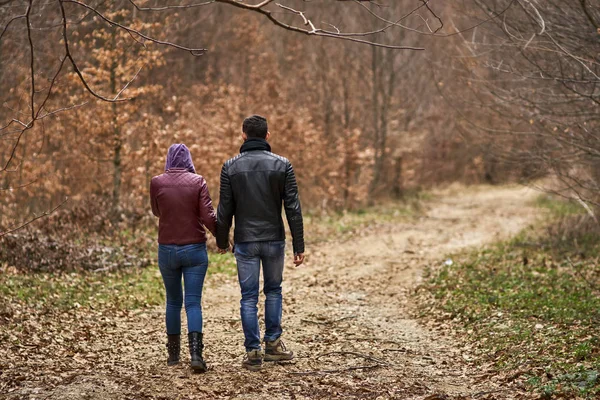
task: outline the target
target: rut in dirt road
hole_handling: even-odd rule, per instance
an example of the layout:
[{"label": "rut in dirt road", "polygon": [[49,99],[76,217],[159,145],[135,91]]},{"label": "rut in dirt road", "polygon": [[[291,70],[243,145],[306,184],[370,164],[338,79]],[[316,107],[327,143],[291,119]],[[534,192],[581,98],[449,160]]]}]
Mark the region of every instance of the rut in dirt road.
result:
[{"label": "rut in dirt road", "polygon": [[[201,375],[193,375],[187,366],[188,355],[183,354],[183,365],[167,368],[163,330],[163,308],[117,315],[114,328],[99,332],[91,340],[97,357],[93,367],[80,370],[74,361],[71,376],[56,387],[38,390],[37,398],[64,399],[96,398],[101,399],[143,398],[177,399],[252,398],[302,399],[315,398],[380,398],[423,399],[434,394],[441,398],[482,398],[487,393],[494,393],[495,399],[516,398],[520,394],[502,390],[489,379],[490,371],[476,370],[464,360],[468,357],[453,344],[451,338],[426,328],[411,316],[412,302],[410,294],[428,265],[443,262],[445,255],[469,247],[480,246],[514,235],[534,221],[537,212],[530,204],[536,192],[520,187],[478,188],[438,191],[423,216],[411,218],[400,224],[383,224],[363,236],[308,247],[309,258],[305,267],[286,269],[284,287],[284,339],[297,355],[294,361],[267,365],[262,372],[250,373],[240,368],[243,337],[239,315],[239,289],[234,276],[208,282],[203,298],[205,321],[205,356],[211,371]],[[22,398],[32,395],[25,389],[7,398]],[[76,324],[86,323],[82,320],[72,321]]]}]

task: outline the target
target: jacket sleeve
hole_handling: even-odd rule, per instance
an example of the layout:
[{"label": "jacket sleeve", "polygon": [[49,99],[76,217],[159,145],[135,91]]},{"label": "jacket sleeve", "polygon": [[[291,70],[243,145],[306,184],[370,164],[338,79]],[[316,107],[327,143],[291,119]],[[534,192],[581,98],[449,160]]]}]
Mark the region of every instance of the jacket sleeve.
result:
[{"label": "jacket sleeve", "polygon": [[217,246],[222,249],[226,249],[229,248],[229,232],[231,228],[235,206],[235,199],[234,199],[226,164],[222,168],[220,180],[220,196],[217,214],[217,226],[216,233]]},{"label": "jacket sleeve", "polygon": [[286,169],[285,178],[283,198],[285,211],[287,219],[291,232],[293,240],[293,249],[294,253],[304,253],[304,243],[303,220],[296,179],[292,165],[288,162]]},{"label": "jacket sleeve", "polygon": [[153,214],[157,217],[160,217],[160,213],[157,200],[157,188],[153,178],[150,184],[150,194],[151,206]]},{"label": "jacket sleeve", "polygon": [[217,220],[212,203],[212,202],[206,181],[203,178],[202,180],[200,189],[199,200],[200,222],[216,237],[216,224]]}]

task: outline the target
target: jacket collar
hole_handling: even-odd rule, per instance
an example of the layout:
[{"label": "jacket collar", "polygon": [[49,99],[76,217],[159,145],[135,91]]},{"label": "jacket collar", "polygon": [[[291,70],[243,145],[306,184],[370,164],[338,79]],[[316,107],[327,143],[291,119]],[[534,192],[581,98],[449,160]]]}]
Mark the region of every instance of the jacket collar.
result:
[{"label": "jacket collar", "polygon": [[256,138],[248,138],[240,148],[240,153],[245,153],[243,152],[262,150],[271,152],[271,147],[268,142],[264,139]]},{"label": "jacket collar", "polygon": [[191,172],[187,170],[189,169],[183,168],[170,168],[165,172],[168,173],[178,173]]}]

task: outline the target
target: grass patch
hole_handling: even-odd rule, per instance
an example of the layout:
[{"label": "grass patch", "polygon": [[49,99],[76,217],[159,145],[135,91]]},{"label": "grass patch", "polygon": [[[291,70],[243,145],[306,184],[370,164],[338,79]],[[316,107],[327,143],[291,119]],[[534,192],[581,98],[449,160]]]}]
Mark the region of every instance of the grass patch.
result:
[{"label": "grass patch", "polygon": [[[97,273],[87,271],[66,273],[16,273],[4,272],[0,274],[0,298],[6,302],[18,302],[24,306],[62,311],[77,307],[85,307],[100,308],[107,307],[121,310],[138,308],[163,304],[165,300],[164,287],[158,268],[155,264],[146,268],[126,268],[113,271]],[[222,255],[214,253],[209,253],[209,266],[207,280],[212,275],[218,273],[232,275],[236,273],[235,260],[231,254]]]},{"label": "grass patch", "polygon": [[320,214],[306,213],[304,217],[306,236],[311,242],[319,242],[338,239],[351,236],[370,229],[379,228],[386,224],[390,225],[401,222],[405,219],[423,213],[423,202],[433,199],[433,194],[419,191],[406,194],[403,199],[354,210]]},{"label": "grass patch", "polygon": [[156,305],[164,301],[164,290],[158,269],[150,267],[142,269],[126,269],[108,273],[79,272],[63,273],[1,274],[0,279],[0,295],[6,299],[19,302],[27,307],[33,307],[58,310],[66,310],[76,307],[85,307],[89,306],[93,308],[112,307],[119,309],[132,309],[150,305]]},{"label": "grass patch", "polygon": [[[449,319],[456,323],[478,350],[478,358],[483,362],[493,361],[497,368],[518,375],[531,390],[546,398],[556,395],[595,398],[600,395],[600,269],[598,265],[600,258],[600,234],[585,229],[579,236],[576,228],[567,232],[563,228],[571,226],[567,221],[577,220],[574,228],[582,227],[580,215],[583,209],[553,198],[539,198],[535,204],[549,210],[552,222],[541,232],[527,231],[512,240],[495,245],[488,249],[453,256],[455,263],[430,273],[426,287],[432,294],[439,317]],[[561,226],[562,234],[557,233],[555,225]]]},{"label": "grass patch", "polygon": [[209,277],[213,274],[219,273],[224,274],[231,276],[237,275],[237,266],[235,258],[232,253],[222,254],[209,252],[209,267],[207,277]]},{"label": "grass patch", "polygon": [[566,217],[574,215],[578,215],[584,213],[585,211],[581,204],[580,204],[574,200],[569,200],[546,194],[542,194],[535,199],[534,203],[537,207],[548,210],[554,218]]}]

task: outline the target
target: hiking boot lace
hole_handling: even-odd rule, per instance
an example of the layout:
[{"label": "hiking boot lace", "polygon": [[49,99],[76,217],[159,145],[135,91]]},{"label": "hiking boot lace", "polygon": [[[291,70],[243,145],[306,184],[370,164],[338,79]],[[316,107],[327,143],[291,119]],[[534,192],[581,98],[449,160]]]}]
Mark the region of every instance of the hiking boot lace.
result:
[{"label": "hiking boot lace", "polygon": [[287,349],[283,341],[280,340],[278,348],[280,346],[282,352],[286,352],[287,350]]},{"label": "hiking boot lace", "polygon": [[[247,353],[244,354],[244,356],[243,360],[246,361],[250,360],[250,358],[249,354],[252,354],[247,352]],[[257,357],[253,357],[256,361],[256,359],[260,359],[261,358],[260,356],[260,352],[259,352]],[[254,354],[256,353],[252,352],[253,355],[256,355]]]}]

